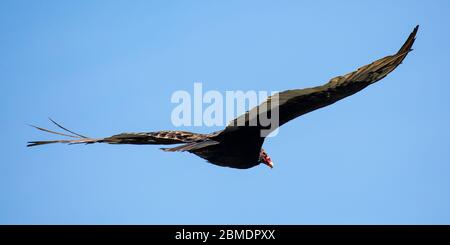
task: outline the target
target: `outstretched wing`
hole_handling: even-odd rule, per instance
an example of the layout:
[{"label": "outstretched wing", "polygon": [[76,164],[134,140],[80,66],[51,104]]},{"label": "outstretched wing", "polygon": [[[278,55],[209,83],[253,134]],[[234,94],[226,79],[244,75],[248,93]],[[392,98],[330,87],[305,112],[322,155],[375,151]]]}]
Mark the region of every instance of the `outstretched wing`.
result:
[{"label": "outstretched wing", "polygon": [[[355,71],[342,76],[335,77],[325,84],[321,86],[303,89],[287,90],[270,97],[266,101],[237,118],[232,121],[218,137],[224,137],[241,138],[237,135],[246,135],[247,139],[250,132],[256,138],[255,132],[260,138],[260,129],[269,128],[261,126],[260,119],[263,117],[261,113],[268,113],[270,118],[270,114],[277,109],[279,118],[279,126],[280,126],[295,118],[307,113],[334,103],[339,100],[351,95],[380,80],[400,65],[410,51],[415,39],[418,29],[417,25],[404,44],[396,54],[385,57],[365,66],[359,68]],[[278,104],[274,104],[273,108],[271,108],[274,98],[278,98]],[[255,122],[256,127],[251,125],[251,121]],[[268,118],[265,114],[263,118]],[[271,128],[272,132],[276,128]]]},{"label": "outstretched wing", "polygon": [[165,145],[187,143],[200,141],[205,139],[208,135],[199,134],[183,131],[167,131],[147,132],[127,133],[123,133],[104,138],[92,138],[81,135],[67,129],[62,126],[51,119],[50,119],[54,124],[70,134],[62,133],[31,125],[29,125],[39,130],[58,135],[73,138],[71,139],[39,141],[34,141],[28,142],[28,147],[40,145],[56,143],[78,144],[106,143],[111,144],[142,144]]}]

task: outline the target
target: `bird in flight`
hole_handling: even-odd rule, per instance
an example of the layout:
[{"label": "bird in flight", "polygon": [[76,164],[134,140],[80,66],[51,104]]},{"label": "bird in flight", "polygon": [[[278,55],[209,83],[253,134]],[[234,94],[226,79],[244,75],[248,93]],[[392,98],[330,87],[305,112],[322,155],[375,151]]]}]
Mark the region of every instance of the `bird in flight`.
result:
[{"label": "bird in flight", "polygon": [[[202,134],[183,131],[165,131],[130,133],[122,133],[104,138],[90,138],[69,130],[50,119],[56,125],[67,133],[62,133],[31,125],[37,129],[54,134],[67,137],[71,139],[28,142],[28,147],[54,143],[81,144],[106,143],[111,144],[167,145],[180,144],[172,148],[161,148],[168,152],[187,151],[200,157],[215,165],[240,169],[247,169],[258,165],[262,163],[272,168],[273,162],[262,146],[266,137],[261,135],[260,131],[268,128],[259,122],[254,125],[248,125],[252,114],[260,118],[262,112],[261,108],[267,108],[264,113],[270,113],[274,108],[266,106],[271,103],[272,97],[235,119],[223,130],[208,134]],[[383,78],[401,64],[411,50],[419,26],[417,25],[397,53],[384,57],[345,75],[333,78],[326,84],[312,88],[288,90],[276,94],[278,102],[275,108],[279,113],[279,127],[291,120],[314,110],[330,105],[367,87]],[[246,124],[237,124],[237,120],[242,120]]]}]

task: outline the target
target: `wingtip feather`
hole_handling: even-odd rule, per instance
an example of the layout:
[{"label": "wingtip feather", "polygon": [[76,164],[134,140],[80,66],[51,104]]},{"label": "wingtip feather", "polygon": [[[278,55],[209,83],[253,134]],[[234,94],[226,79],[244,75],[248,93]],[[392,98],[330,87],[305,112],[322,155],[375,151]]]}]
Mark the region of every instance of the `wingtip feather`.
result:
[{"label": "wingtip feather", "polygon": [[415,41],[417,33],[419,29],[419,25],[416,25],[416,26],[410,34],[405,42],[400,49],[399,48],[398,54],[405,53],[407,53],[413,50],[412,47]]}]

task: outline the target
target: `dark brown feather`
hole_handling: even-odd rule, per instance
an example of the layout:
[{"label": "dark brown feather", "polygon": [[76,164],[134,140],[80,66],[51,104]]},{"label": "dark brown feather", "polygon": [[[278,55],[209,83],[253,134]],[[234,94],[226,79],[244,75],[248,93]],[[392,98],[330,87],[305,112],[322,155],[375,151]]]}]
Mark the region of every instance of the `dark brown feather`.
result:
[{"label": "dark brown feather", "polygon": [[55,143],[78,144],[106,143],[111,144],[165,144],[163,145],[197,142],[202,141],[210,135],[199,134],[183,131],[165,131],[149,132],[127,133],[123,133],[104,138],[90,138],[70,131],[54,121],[50,119],[53,123],[62,129],[75,135],[66,134],[35,126],[29,125],[37,129],[50,133],[67,137],[77,138],[73,140],[64,140],[66,139],[59,140],[37,141],[29,141],[28,147]]},{"label": "dark brown feather", "polygon": [[[290,90],[284,91],[277,94],[278,100],[279,123],[280,126],[295,118],[312,111],[334,103],[339,100],[351,95],[380,80],[399,66],[410,51],[415,39],[418,29],[417,25],[404,44],[396,54],[382,58],[370,64],[361,67],[354,71],[343,76],[339,76],[332,79],[324,85],[310,88]],[[274,96],[270,96],[266,101],[237,118],[232,121],[222,133],[219,137],[225,137],[228,135],[246,135],[243,131],[252,131],[249,121],[254,120],[258,122],[256,127],[260,129],[266,128],[259,123],[262,113],[271,112],[270,107]],[[254,139],[243,136],[241,140],[252,142]],[[239,121],[245,121],[245,126],[237,126]],[[253,137],[260,137],[260,134],[253,134]],[[260,108],[268,108],[268,110],[264,110]]]}]

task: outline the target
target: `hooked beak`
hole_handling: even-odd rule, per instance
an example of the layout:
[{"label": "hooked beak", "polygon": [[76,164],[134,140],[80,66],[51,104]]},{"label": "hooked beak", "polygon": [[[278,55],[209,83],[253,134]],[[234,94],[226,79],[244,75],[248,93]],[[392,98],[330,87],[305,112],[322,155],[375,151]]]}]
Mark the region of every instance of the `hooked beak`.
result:
[{"label": "hooked beak", "polygon": [[263,163],[272,169],[274,166],[273,162],[270,160],[264,162]]}]

